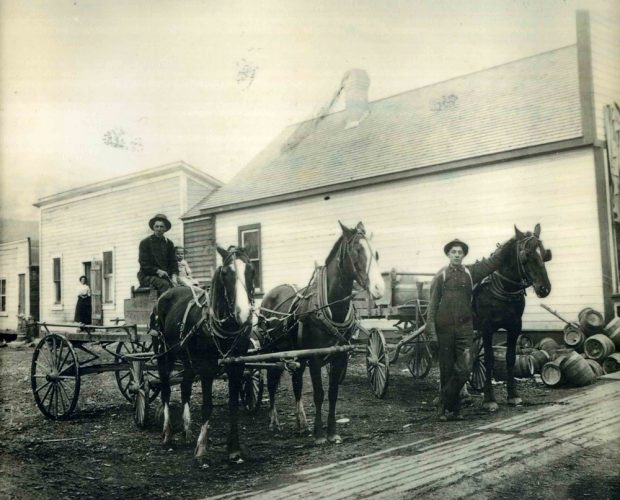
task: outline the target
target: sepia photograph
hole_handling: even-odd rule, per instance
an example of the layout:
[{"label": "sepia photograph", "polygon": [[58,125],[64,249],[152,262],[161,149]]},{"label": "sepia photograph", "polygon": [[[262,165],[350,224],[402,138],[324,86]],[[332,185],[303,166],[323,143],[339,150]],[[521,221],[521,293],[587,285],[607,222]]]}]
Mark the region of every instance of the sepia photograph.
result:
[{"label": "sepia photograph", "polygon": [[620,2],[613,0],[265,0],[260,2],[200,0],[1,0],[0,5],[0,497],[8,499],[499,499],[620,499]]}]

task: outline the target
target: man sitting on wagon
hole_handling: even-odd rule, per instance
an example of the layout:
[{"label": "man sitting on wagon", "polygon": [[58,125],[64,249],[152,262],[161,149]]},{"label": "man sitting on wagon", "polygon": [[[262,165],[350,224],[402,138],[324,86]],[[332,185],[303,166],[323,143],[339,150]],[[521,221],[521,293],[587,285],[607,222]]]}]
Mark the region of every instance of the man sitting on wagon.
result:
[{"label": "man sitting on wagon", "polygon": [[179,270],[173,242],[164,236],[164,233],[171,229],[171,224],[167,217],[163,214],[158,214],[149,220],[149,226],[154,233],[141,241],[139,247],[139,257],[140,269],[137,275],[141,286],[146,287],[150,286],[156,289],[159,295],[171,288],[178,285],[178,278]]}]

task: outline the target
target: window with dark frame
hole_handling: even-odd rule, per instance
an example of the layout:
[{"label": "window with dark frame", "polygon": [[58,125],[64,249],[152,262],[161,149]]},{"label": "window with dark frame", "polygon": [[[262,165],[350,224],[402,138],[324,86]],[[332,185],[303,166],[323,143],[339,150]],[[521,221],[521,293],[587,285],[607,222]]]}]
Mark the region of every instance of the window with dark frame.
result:
[{"label": "window with dark frame", "polygon": [[262,292],[262,274],[261,239],[261,229],[260,224],[254,224],[252,225],[242,226],[238,228],[239,245],[245,249],[254,268],[254,284],[256,292]]},{"label": "window with dark frame", "polygon": [[62,299],[61,282],[61,259],[61,257],[53,258],[53,271],[54,293],[54,304],[60,304]]},{"label": "window with dark frame", "polygon": [[6,279],[0,279],[0,312],[6,312],[7,310],[6,296],[7,284]]},{"label": "window with dark frame", "polygon": [[114,272],[113,255],[113,251],[107,251],[103,253],[103,299],[104,303],[113,303],[114,299]]}]

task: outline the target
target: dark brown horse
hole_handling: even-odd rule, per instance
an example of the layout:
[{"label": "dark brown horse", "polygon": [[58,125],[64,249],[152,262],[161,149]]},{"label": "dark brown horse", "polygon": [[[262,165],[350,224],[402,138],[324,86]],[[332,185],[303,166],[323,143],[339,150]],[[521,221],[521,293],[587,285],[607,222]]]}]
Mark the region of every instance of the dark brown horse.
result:
[{"label": "dark brown horse", "polygon": [[544,263],[552,259],[551,251],[545,249],[540,238],[541,224],[537,224],[533,232],[522,233],[515,227],[515,236],[506,244],[512,247],[507,249],[504,260],[498,269],[482,282],[474,292],[473,304],[476,322],[475,327],[482,335],[486,379],[484,385],[484,407],[491,412],[498,409],[491,380],[494,361],[492,345],[493,334],[500,328],[507,330],[507,350],[506,354],[507,376],[507,403],[513,405],[521,405],[522,401],[517,392],[514,371],[517,339],[522,331],[522,317],[525,305],[525,290],[532,285],[536,294],[540,298],[546,297],[551,291],[551,285]]},{"label": "dark brown horse", "polygon": [[[262,302],[258,330],[264,332],[263,352],[279,352],[288,350],[321,348],[348,344],[355,325],[355,319],[351,302],[354,280],[376,299],[383,295],[385,286],[378,265],[378,255],[373,249],[361,222],[351,229],[340,223],[342,232],[328,256],[323,267],[317,267],[309,285],[301,291],[291,285],[280,285],[266,294]],[[329,405],[327,428],[327,439],[331,442],[342,442],[337,432],[335,414],[339,385],[346,371],[348,357],[346,353],[339,353],[326,357],[311,357],[301,361],[301,367],[292,373],[293,390],[296,402],[296,418],[299,432],[307,432],[308,426],[301,397],[304,369],[309,366],[313,389],[315,407],[314,432],[315,441],[319,444],[326,442],[321,416],[324,393],[321,376],[321,367],[330,362],[328,395]],[[268,370],[268,387],[270,402],[270,429],[280,429],[275,403],[275,394],[282,373],[282,369],[272,368]]]},{"label": "dark brown horse", "polygon": [[[220,373],[218,359],[227,356],[244,356],[249,348],[252,319],[252,303],[254,270],[243,248],[230,247],[226,250],[216,247],[224,262],[214,273],[210,299],[205,291],[201,293],[186,287],[174,287],[163,294],[155,307],[153,319],[161,335],[157,342],[158,363],[164,419],[163,428],[163,443],[167,444],[171,442],[173,435],[169,412],[170,394],[170,375],[178,358],[183,364],[183,379],[181,385],[185,441],[191,440],[190,399],[193,381],[196,375],[200,376],[203,396],[201,429],[195,449],[195,458],[200,461],[206,453],[208,426],[212,411],[212,382]],[[228,439],[228,454],[231,461],[241,461],[241,457],[238,433],[238,403],[242,382],[243,366],[227,365],[229,393],[230,428]]]}]

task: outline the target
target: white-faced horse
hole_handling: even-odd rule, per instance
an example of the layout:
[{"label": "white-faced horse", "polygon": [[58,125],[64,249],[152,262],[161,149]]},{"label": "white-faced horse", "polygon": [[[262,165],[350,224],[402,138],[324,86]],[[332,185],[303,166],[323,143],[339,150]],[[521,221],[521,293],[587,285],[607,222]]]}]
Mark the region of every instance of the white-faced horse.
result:
[{"label": "white-faced horse", "polygon": [[[203,396],[201,428],[195,450],[195,459],[202,459],[206,453],[208,427],[213,408],[212,397],[212,383],[219,373],[218,359],[227,356],[241,356],[246,354],[250,343],[249,337],[252,325],[252,308],[254,271],[246,253],[242,248],[230,247],[226,250],[216,247],[224,263],[214,272],[210,300],[206,292],[199,293],[187,287],[177,287],[169,290],[160,297],[154,311],[155,326],[161,335],[157,343],[158,363],[164,419],[163,428],[163,440],[166,445],[172,440],[172,429],[169,410],[170,394],[170,375],[178,358],[183,364],[183,378],[181,386],[185,440],[191,439],[190,424],[190,399],[193,381],[196,375],[200,377]],[[228,439],[228,452],[230,461],[242,461],[238,433],[238,402],[242,383],[243,365],[227,365],[229,393],[230,429]]]},{"label": "white-faced horse", "polygon": [[[294,349],[315,349],[348,344],[355,326],[355,317],[351,301],[354,281],[367,290],[373,298],[378,299],[384,294],[385,286],[378,265],[378,254],[374,251],[361,222],[354,228],[348,228],[341,224],[342,233],[326,259],[324,267],[317,267],[310,283],[305,289],[299,290],[291,285],[281,285],[268,292],[263,299],[259,319],[260,331],[268,332],[263,342],[262,350],[266,352],[279,352]],[[327,439],[331,442],[342,442],[337,432],[335,416],[339,385],[346,371],[348,356],[345,352],[326,356],[314,356],[302,361],[301,368],[292,373],[293,388],[296,402],[296,418],[299,431],[306,431],[308,426],[301,398],[303,375],[306,363],[309,367],[313,388],[315,409],[314,436],[317,443],[324,443],[326,439],[321,416],[324,393],[321,377],[321,366],[330,362],[328,398],[329,406],[327,425]],[[283,370],[271,367],[268,371],[268,387],[270,402],[270,427],[280,429],[275,403],[275,394]]]}]

